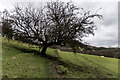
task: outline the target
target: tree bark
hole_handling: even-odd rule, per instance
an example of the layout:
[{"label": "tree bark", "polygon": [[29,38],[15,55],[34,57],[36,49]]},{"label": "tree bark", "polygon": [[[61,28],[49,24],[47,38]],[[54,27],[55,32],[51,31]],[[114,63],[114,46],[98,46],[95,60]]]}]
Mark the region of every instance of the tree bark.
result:
[{"label": "tree bark", "polygon": [[46,53],[45,53],[47,49],[47,47],[49,47],[53,45],[60,45],[61,42],[60,41],[58,42],[53,42],[45,44],[42,49],[41,54],[41,55],[46,56]]},{"label": "tree bark", "polygon": [[41,48],[39,44],[39,51],[40,53],[40,48]]},{"label": "tree bark", "polygon": [[43,46],[41,53],[44,57],[46,55],[45,51],[46,53],[47,47],[48,46]]}]

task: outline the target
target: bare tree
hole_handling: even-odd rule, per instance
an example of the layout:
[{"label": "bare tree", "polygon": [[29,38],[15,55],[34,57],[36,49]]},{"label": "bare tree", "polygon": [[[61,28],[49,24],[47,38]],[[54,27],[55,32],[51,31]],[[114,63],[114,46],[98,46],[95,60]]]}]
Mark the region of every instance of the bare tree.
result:
[{"label": "bare tree", "polygon": [[10,17],[14,24],[14,32],[18,35],[26,39],[32,43],[35,43],[39,45],[39,46],[42,45],[43,47],[41,53],[41,54],[45,55],[46,49],[51,46],[54,45],[69,45],[75,50],[80,47],[83,47],[82,38],[83,37],[93,33],[94,36],[94,31],[96,27],[96,26],[93,19],[94,17],[98,17],[100,20],[102,17],[103,16],[96,13],[92,14],[91,15],[90,11],[84,11],[82,8],[80,9],[75,6],[71,3],[57,2],[48,2],[46,6],[43,8],[36,8],[30,5],[26,7],[22,7],[18,6],[15,7],[14,11]]}]

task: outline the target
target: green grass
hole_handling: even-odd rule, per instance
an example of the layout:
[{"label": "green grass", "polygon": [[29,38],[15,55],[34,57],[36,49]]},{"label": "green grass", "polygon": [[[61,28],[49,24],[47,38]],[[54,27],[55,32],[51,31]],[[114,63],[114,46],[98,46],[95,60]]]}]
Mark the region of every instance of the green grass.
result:
[{"label": "green grass", "polygon": [[44,78],[48,77],[49,78],[54,76],[55,75],[51,74],[52,72],[50,68],[51,68],[50,65],[52,62],[52,61],[42,57],[33,55],[33,53],[24,53],[19,50],[15,48],[14,48],[12,44],[17,45],[18,47],[22,46],[20,47],[26,47],[28,46],[24,44],[20,45],[22,43],[16,44],[18,43],[13,41],[7,42],[7,40],[5,39],[3,39],[2,54],[2,63],[3,61],[2,67],[3,73],[2,71],[2,76],[4,77],[8,76],[6,77],[13,78],[27,78],[25,77],[30,78]]},{"label": "green grass", "polygon": [[[2,45],[2,65],[3,68],[1,69],[3,70],[2,75],[3,77],[16,78],[55,78],[56,76],[52,70],[51,64],[55,63],[54,62],[54,61],[43,57],[37,56],[39,55],[35,55],[32,53],[25,53],[14,47],[16,47],[25,49],[29,49],[38,50],[37,48],[29,48],[27,44],[21,42],[10,40],[10,42],[7,41],[7,39],[3,38]],[[67,78],[117,78],[118,76],[118,59],[105,57],[103,58],[99,57],[101,56],[90,55],[78,53],[67,52],[61,51],[58,48],[58,54],[59,56],[58,61],[61,62],[59,61],[64,62],[57,66],[61,66],[62,64],[62,69],[66,69],[67,70],[66,74],[61,75]],[[46,53],[48,54],[46,55],[50,55],[54,57],[55,57],[55,52],[54,54],[55,49],[48,48]],[[32,45],[32,47],[36,47],[38,46]]]},{"label": "green grass", "polygon": [[[86,78],[93,77],[97,78],[95,77],[110,78],[117,78],[118,76],[118,59],[105,57],[103,58],[102,58],[99,56],[91,55],[76,53],[77,54],[70,52],[65,52],[58,50],[59,60],[63,61],[67,63],[71,63],[74,64],[74,66],[71,67],[73,67],[71,71],[70,69],[70,73],[72,73],[71,75],[69,74],[68,73],[67,77],[71,76],[73,78],[77,78],[75,77],[79,78],[83,77]],[[47,52],[48,55],[55,56],[54,51],[54,49],[48,49]],[[75,67],[76,64],[77,67],[78,65],[81,71],[76,71],[74,67]]]}]

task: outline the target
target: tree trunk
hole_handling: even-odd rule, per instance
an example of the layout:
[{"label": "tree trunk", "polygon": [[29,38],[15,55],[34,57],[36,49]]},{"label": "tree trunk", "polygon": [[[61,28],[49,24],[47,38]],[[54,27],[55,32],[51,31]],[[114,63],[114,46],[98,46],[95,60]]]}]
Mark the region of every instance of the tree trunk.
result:
[{"label": "tree trunk", "polygon": [[39,44],[39,46],[39,53],[41,48]]},{"label": "tree trunk", "polygon": [[46,54],[45,53],[47,49],[47,46],[43,46],[41,53],[44,57]]}]

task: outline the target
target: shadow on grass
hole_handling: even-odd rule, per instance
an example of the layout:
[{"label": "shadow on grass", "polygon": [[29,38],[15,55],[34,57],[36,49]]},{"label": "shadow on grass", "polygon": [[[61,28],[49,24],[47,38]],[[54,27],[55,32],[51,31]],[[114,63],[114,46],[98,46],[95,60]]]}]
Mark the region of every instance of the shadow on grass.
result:
[{"label": "shadow on grass", "polygon": [[15,48],[25,53],[34,53],[35,55],[39,55],[41,53],[39,51],[31,49],[20,48],[15,46],[12,46]]},{"label": "shadow on grass", "polygon": [[34,55],[43,57],[53,61],[57,61],[58,63],[63,65],[67,67],[71,67],[79,69],[82,68],[80,66],[73,64],[69,62],[65,62],[61,60],[59,60],[61,59],[50,55],[46,55],[48,54],[44,55],[40,54],[40,52],[36,50],[31,49],[27,49],[21,48],[15,46],[13,47],[25,53],[34,53]]},{"label": "shadow on grass", "polygon": [[[45,55],[40,54],[40,52],[36,50],[32,49],[30,49],[20,48],[15,46],[13,47],[25,53],[34,53],[35,56],[40,56],[53,61],[54,62],[57,62],[59,66],[60,65],[64,65],[62,66],[69,68],[70,71],[76,71],[85,73],[89,73],[90,74],[89,70],[93,72],[94,76],[95,74],[97,78],[102,78],[100,77],[104,78],[104,77],[100,72],[99,70],[95,69],[91,68],[93,67],[85,66],[85,67],[74,64],[70,62],[62,61],[62,59],[57,57],[52,56],[47,54]],[[55,63],[53,63],[53,64],[54,64]],[[47,69],[47,66],[46,67]]]}]

